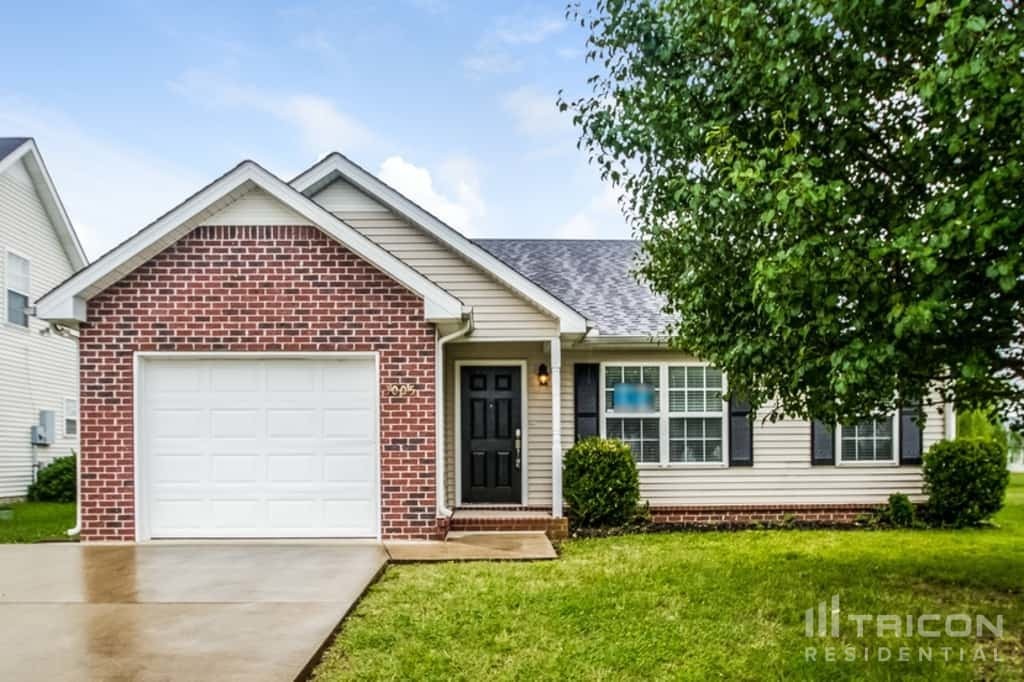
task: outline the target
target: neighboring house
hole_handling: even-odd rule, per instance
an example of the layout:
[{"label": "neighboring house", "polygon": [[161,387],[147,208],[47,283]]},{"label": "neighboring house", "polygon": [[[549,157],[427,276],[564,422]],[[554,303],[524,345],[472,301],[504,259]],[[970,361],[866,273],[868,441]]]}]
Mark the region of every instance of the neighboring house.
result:
[{"label": "neighboring house", "polygon": [[629,442],[639,463],[641,490],[657,521],[701,522],[779,518],[788,513],[820,521],[843,520],[897,492],[921,495],[920,452],[949,433],[950,414],[930,407],[923,434],[907,415],[838,432],[800,420],[752,421],[744,406],[721,401],[727,378],[698,359],[666,349],[658,340],[665,326],[658,299],[629,275],[636,244],[622,241],[469,240],[340,154],[332,154],[287,184],[251,161],[243,162],[41,298],[39,317],[80,328],[82,404],[82,534],[89,541],[187,537],[345,537],[436,538],[451,528],[563,528],[561,457],[577,437],[603,433]]},{"label": "neighboring house", "polygon": [[[27,138],[0,138],[0,281],[4,289],[0,304],[0,489],[0,499],[24,497],[37,469],[57,456],[65,456],[78,449],[79,436],[78,373],[78,344],[70,330],[63,332],[32,316],[30,308],[36,299],[88,263],[33,139]],[[49,434],[49,445],[33,445],[31,429],[40,422],[40,410],[53,413],[55,433]]]}]

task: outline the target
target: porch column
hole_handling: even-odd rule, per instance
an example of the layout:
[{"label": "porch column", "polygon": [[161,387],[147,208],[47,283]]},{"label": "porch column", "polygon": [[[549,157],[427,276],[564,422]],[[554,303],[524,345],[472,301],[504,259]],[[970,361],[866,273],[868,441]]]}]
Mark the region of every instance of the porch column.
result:
[{"label": "porch column", "polygon": [[559,519],[563,513],[562,486],[561,414],[561,348],[559,336],[553,336],[550,342],[550,375],[552,454],[552,516]]}]

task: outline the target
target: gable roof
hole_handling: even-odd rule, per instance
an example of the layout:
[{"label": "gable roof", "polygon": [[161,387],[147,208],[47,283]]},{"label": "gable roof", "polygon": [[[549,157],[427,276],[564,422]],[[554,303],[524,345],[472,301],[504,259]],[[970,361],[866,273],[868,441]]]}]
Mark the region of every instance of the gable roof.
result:
[{"label": "gable roof", "polygon": [[585,316],[570,304],[478,245],[340,153],[334,152],[292,180],[290,184],[297,190],[310,196],[340,177],[428,233],[453,250],[466,260],[487,272],[501,283],[557,319],[562,333],[584,334],[590,326]]},{"label": "gable roof", "polygon": [[74,270],[84,267],[88,261],[57,191],[33,138],[17,137],[0,137],[0,175],[14,164],[23,161],[50,220]]},{"label": "gable roof", "polygon": [[58,321],[86,321],[88,300],[131,272],[209,217],[254,189],[259,188],[308,220],[356,254],[379,268],[408,289],[424,299],[426,319],[434,322],[462,320],[464,311],[461,301],[444,290],[271,173],[254,162],[247,159],[141,230],[53,289],[37,301],[37,314],[40,318]]},{"label": "gable roof", "polygon": [[489,239],[478,239],[476,243],[521,273],[587,316],[596,326],[600,337],[663,337],[671,318],[661,311],[665,301],[632,274],[641,242],[630,240]]}]

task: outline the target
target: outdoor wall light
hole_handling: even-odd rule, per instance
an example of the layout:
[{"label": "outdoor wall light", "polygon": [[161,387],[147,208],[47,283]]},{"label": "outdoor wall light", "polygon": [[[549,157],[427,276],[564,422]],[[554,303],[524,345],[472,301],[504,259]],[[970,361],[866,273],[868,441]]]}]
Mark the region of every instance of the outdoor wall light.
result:
[{"label": "outdoor wall light", "polygon": [[538,369],[538,373],[537,375],[538,381],[541,386],[547,386],[549,382],[550,377],[547,365],[543,363],[541,363]]}]

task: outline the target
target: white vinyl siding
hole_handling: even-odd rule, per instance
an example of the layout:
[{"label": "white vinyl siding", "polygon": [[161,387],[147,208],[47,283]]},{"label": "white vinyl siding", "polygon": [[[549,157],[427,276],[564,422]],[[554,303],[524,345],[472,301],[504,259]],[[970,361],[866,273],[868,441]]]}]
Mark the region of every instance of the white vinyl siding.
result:
[{"label": "white vinyl siding", "polygon": [[358,231],[473,308],[474,314],[474,338],[504,339],[549,337],[557,333],[558,325],[556,320],[496,280],[493,276],[467,261],[431,235],[394,213],[342,180],[336,180],[315,195],[313,199]]},{"label": "white vinyl siding", "polygon": [[211,215],[203,219],[202,224],[209,225],[313,225],[310,221],[259,187],[254,187],[247,192]]},{"label": "white vinyl siding", "polygon": [[[23,496],[32,478],[33,464],[43,465],[56,457],[65,456],[78,449],[78,437],[66,437],[60,427],[54,443],[48,447],[33,447],[30,442],[30,427],[37,423],[39,410],[52,410],[58,419],[62,418],[65,398],[78,396],[78,356],[76,339],[45,332],[48,324],[30,317],[27,329],[9,324],[0,324],[0,417],[0,499]],[[23,164],[19,161],[0,176],[0,282],[7,282],[7,252],[31,257],[29,299],[34,301],[72,274],[72,265]],[[0,298],[2,321],[7,319],[7,303],[6,296]]]}]

